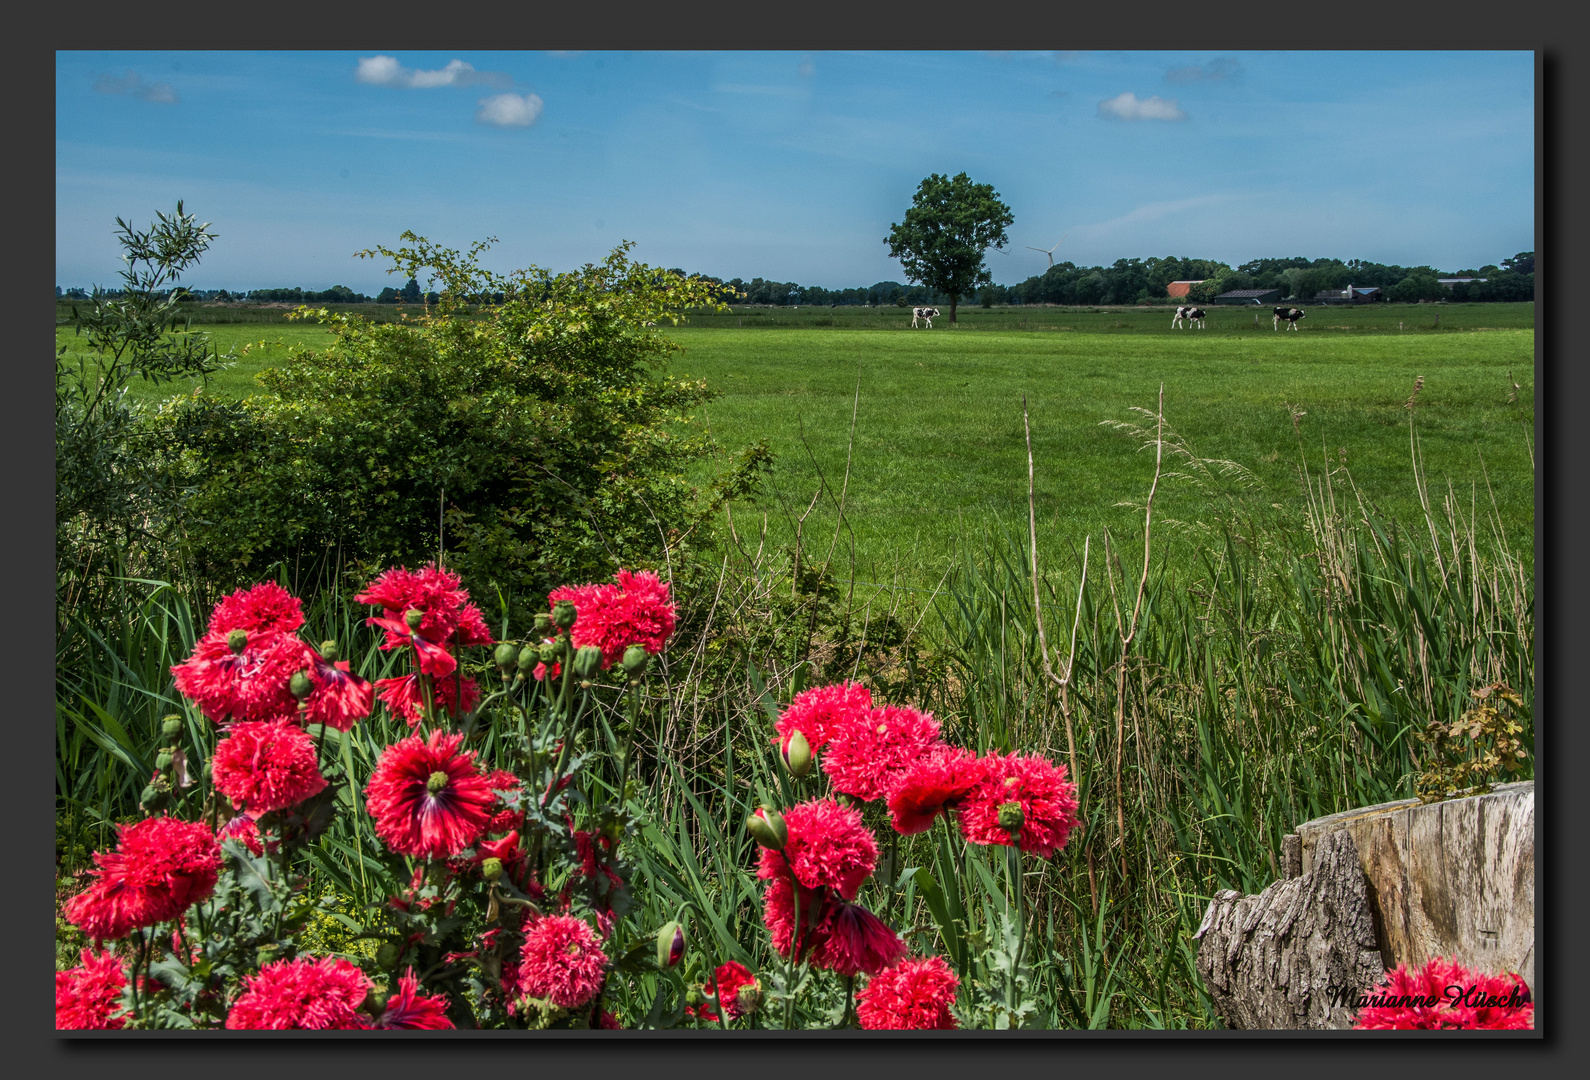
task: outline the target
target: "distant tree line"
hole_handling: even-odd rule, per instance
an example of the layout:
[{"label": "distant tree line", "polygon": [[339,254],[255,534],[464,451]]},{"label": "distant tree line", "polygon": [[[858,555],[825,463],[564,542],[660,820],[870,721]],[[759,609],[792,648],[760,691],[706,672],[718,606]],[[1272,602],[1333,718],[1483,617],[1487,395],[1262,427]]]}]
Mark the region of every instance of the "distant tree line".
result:
[{"label": "distant tree line", "polygon": [[[1459,302],[1526,301],[1534,299],[1534,252],[1521,252],[1496,264],[1449,272],[1426,266],[1406,267],[1360,260],[1289,258],[1257,259],[1234,267],[1212,260],[1173,257],[1117,260],[1113,265],[1081,267],[1065,261],[1016,285],[985,285],[975,296],[980,305],[1121,305],[1168,301],[1168,285],[1175,281],[1200,281],[1187,295],[1192,302],[1204,304],[1220,293],[1241,289],[1276,289],[1284,300],[1311,301],[1321,291],[1380,287],[1390,302],[1450,300]],[[700,280],[716,285],[730,302],[783,306],[915,306],[948,303],[948,298],[925,286],[883,280],[867,287],[836,289],[754,278],[749,281],[700,275]],[[413,277],[401,288],[386,287],[374,299],[340,285],[321,291],[292,288],[259,289],[230,293],[226,290],[173,290],[198,300],[316,304],[391,303],[437,303],[438,293],[423,293]],[[56,299],[88,299],[87,290],[56,287]],[[1449,286],[1440,284],[1442,278],[1485,278]],[[480,301],[501,302],[501,295],[479,297]],[[690,277],[680,268],[671,271],[681,277]]]}]

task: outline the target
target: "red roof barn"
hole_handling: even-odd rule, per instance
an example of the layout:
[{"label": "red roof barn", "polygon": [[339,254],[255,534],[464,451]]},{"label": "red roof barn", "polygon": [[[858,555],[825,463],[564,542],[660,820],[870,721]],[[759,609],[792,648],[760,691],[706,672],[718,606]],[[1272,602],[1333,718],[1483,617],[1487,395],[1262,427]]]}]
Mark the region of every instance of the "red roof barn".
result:
[{"label": "red roof barn", "polygon": [[1203,279],[1198,280],[1182,281],[1174,281],[1169,283],[1167,287],[1168,297],[1175,298],[1187,296],[1192,286],[1202,283]]}]

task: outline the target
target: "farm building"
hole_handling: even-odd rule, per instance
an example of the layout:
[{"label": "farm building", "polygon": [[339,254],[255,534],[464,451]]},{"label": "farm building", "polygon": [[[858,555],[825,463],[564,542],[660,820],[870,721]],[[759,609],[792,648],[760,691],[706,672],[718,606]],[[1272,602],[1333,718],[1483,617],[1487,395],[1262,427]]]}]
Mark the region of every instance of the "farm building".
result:
[{"label": "farm building", "polygon": [[1262,305],[1279,302],[1281,298],[1281,292],[1277,289],[1241,289],[1226,292],[1213,297],[1212,303],[1228,305],[1236,304],[1241,305]]},{"label": "farm building", "polygon": [[1385,297],[1384,290],[1378,287],[1358,287],[1349,285],[1346,289],[1332,290],[1323,290],[1315,294],[1313,301],[1317,304],[1362,303],[1383,301]]},{"label": "farm building", "polygon": [[1172,298],[1178,298],[1187,296],[1191,288],[1196,285],[1201,284],[1204,279],[1192,280],[1174,281],[1167,284],[1167,295]]}]

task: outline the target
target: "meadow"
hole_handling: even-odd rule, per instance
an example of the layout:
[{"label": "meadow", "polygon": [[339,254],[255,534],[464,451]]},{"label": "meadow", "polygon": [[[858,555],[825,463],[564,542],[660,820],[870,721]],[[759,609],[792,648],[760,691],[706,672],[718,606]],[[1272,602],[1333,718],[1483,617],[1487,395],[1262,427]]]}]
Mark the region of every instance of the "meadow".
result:
[{"label": "meadow", "polygon": [[[1062,853],[1004,867],[984,849],[932,833],[904,839],[863,893],[919,952],[950,957],[984,1026],[1218,1028],[1194,965],[1196,924],[1217,889],[1257,892],[1275,878],[1282,837],[1304,819],[1412,794],[1423,773],[1450,762],[1421,738],[1431,720],[1464,716],[1479,689],[1503,683],[1521,696],[1515,720],[1533,747],[1534,305],[1389,306],[1312,310],[1298,332],[1277,332],[1247,309],[1211,309],[1206,331],[1171,331],[1168,309],[961,309],[962,324],[911,331],[908,310],[738,309],[673,328],[672,375],[703,380],[721,395],[699,413],[726,453],[765,437],[776,455],[763,492],[734,504],[710,566],[674,567],[682,629],[646,690],[634,773],[645,814],[629,852],[636,905],[621,934],[628,948],[689,908],[693,950],[774,971],[745,813],[789,785],[769,741],[773,718],[801,690],[853,677],[880,701],[932,711],[949,742],[981,753],[1018,750],[1064,764],[1078,787],[1078,828]],[[210,737],[169,680],[204,623],[186,585],[138,583],[139,602],[102,638],[70,619],[56,646],[89,658],[57,674],[58,872],[70,873],[136,803],[166,711],[185,708],[196,747]],[[376,960],[346,924],[375,925],[396,878],[369,854],[371,840],[351,781],[344,815],[305,853],[341,922],[315,916],[313,948]],[[210,384],[220,396],[246,396],[258,370],[329,335],[306,324],[196,323],[238,360]],[[309,638],[336,637],[367,679],[392,673],[356,605],[328,591],[306,599]],[[375,715],[339,742],[353,774],[406,726]],[[843,1024],[847,989],[829,980],[800,991],[800,1026]],[[650,973],[614,995],[626,1022],[642,1017],[660,982]],[[1031,424],[1039,567],[1030,560],[1023,394]],[[1009,953],[1013,910],[1028,944]],[[58,954],[79,944],[58,920]],[[867,822],[885,835],[888,817],[869,805]],[[791,573],[798,527],[805,577]],[[1160,386],[1167,428],[1155,446]],[[171,387],[134,391],[153,401]]]}]

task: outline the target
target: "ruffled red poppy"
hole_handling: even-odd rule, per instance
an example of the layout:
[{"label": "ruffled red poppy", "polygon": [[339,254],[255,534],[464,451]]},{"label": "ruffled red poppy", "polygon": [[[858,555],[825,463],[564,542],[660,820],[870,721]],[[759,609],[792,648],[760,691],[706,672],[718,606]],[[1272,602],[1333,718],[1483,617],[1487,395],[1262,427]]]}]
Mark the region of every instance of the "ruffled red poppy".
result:
[{"label": "ruffled red poppy", "polygon": [[620,568],[613,584],[596,584],[562,587],[549,593],[549,605],[554,606],[562,599],[573,602],[577,618],[570,635],[576,648],[594,644],[602,649],[602,668],[607,669],[620,660],[629,646],[639,644],[650,654],[661,653],[676,626],[676,608],[670,597],[669,586],[650,571],[633,572]]},{"label": "ruffled red poppy", "polygon": [[325,789],[327,782],[317,766],[317,752],[313,739],[290,717],[269,721],[249,721],[231,725],[226,736],[217,744],[212,761],[212,774],[216,789],[229,798],[236,807],[259,814],[294,806]]},{"label": "ruffled red poppy", "polygon": [[526,929],[519,962],[519,993],[534,998],[548,999],[562,1008],[573,1009],[586,1004],[601,990],[607,961],[596,931],[582,919],[564,915],[552,915],[538,919]]},{"label": "ruffled red poppy", "polygon": [[862,1028],[870,1030],[944,1030],[958,1028],[950,1007],[955,1001],[959,979],[940,956],[906,959],[872,976],[857,996],[857,1015]]},{"label": "ruffled red poppy", "polygon": [[863,716],[848,717],[832,730],[822,764],[836,791],[867,801],[887,797],[901,774],[934,747],[942,745],[939,740],[940,725],[931,715],[906,706],[882,706]]},{"label": "ruffled red poppy", "polygon": [[295,672],[312,670],[318,655],[293,634],[270,630],[248,631],[246,643],[240,652],[234,652],[229,643],[228,632],[212,632],[200,640],[187,660],[171,667],[177,690],[195,702],[206,717],[215,722],[261,720],[296,711],[297,704],[288,687]]},{"label": "ruffled red poppy", "polygon": [[213,892],[221,865],[221,851],[213,834],[206,824],[162,816],[120,826],[116,851],[95,853],[94,882],[65,905],[65,917],[96,941],[124,937],[133,930],[172,919]]},{"label": "ruffled red poppy", "polygon": [[1404,963],[1386,972],[1381,982],[1365,996],[1367,1003],[1357,1011],[1354,1029],[1447,1029],[1524,1030],[1533,1029],[1533,1002],[1529,989],[1517,973],[1503,975],[1472,972],[1450,957],[1431,957],[1422,968],[1409,969]]},{"label": "ruffled red poppy", "polygon": [[242,629],[250,633],[265,632],[293,633],[305,623],[301,602],[277,583],[267,581],[247,589],[240,589],[222,600],[213,609],[206,633],[224,635],[235,629]]},{"label": "ruffled red poppy", "polygon": [[1022,809],[1024,821],[1014,844],[1021,850],[1047,858],[1064,847],[1077,819],[1076,785],[1067,780],[1065,767],[1037,757],[993,753],[984,758],[986,775],[960,805],[959,815],[962,832],[969,842],[988,845],[1012,845],[1011,833],[998,823],[1000,805],[1016,802]]},{"label": "ruffled red poppy", "polygon": [[907,947],[903,940],[872,912],[858,904],[845,902],[829,905],[816,929],[810,959],[813,966],[834,971],[841,975],[873,974],[884,969],[905,954]]},{"label": "ruffled red poppy", "polygon": [[789,837],[782,852],[761,848],[758,876],[765,879],[788,877],[787,865],[791,867],[804,888],[827,887],[847,900],[853,899],[861,885],[876,867],[877,847],[873,835],[862,823],[861,812],[831,799],[814,799],[791,808],[782,814]]},{"label": "ruffled red poppy", "polygon": [[61,1030],[99,1030],[124,1028],[126,1018],[122,1008],[122,992],[127,984],[122,960],[108,950],[98,955],[85,948],[81,953],[81,966],[55,974],[55,1001],[56,1029]]},{"label": "ruffled red poppy", "polygon": [[940,745],[903,770],[887,798],[893,828],[902,835],[913,835],[927,830],[938,815],[957,805],[973,791],[983,778],[986,765],[969,750]]},{"label": "ruffled red poppy", "polygon": [[328,957],[317,959],[303,958],[266,963],[255,976],[244,976],[244,992],[233,1005],[226,1019],[225,1028],[236,1030],[326,1030],[369,1029],[369,1020],[358,1011],[373,984],[356,965],[343,959]]},{"label": "ruffled red poppy", "polygon": [[313,666],[309,673],[315,688],[306,701],[306,720],[312,724],[322,723],[341,732],[347,732],[359,721],[367,717],[373,707],[374,687],[369,681],[351,673],[351,666],[349,661],[328,662],[317,654],[313,655]]},{"label": "ruffled red poppy", "polygon": [[389,848],[401,855],[446,857],[458,853],[475,842],[486,825],[493,796],[486,778],[476,770],[473,751],[457,752],[464,736],[435,730],[426,741],[415,734],[386,748],[366,786],[367,806],[378,835]]},{"label": "ruffled red poppy", "polygon": [[874,709],[870,691],[860,683],[847,682],[833,685],[808,689],[796,695],[774,724],[778,735],[774,742],[786,752],[790,738],[796,730],[800,731],[814,752],[826,745],[835,730],[846,723],[864,721]]},{"label": "ruffled red poppy", "polygon": [[[722,1005],[725,1016],[730,1021],[740,1018],[745,1012],[739,997],[742,988],[760,989],[759,980],[751,971],[737,961],[730,961],[717,967],[715,971],[716,988],[711,980],[701,985],[702,993],[709,997],[715,993]],[[716,1023],[719,1015],[709,1000],[689,1009],[690,1014],[704,1020]]]},{"label": "ruffled red poppy", "polygon": [[[374,685],[381,700],[390,711],[405,718],[411,728],[420,725],[424,716],[424,699],[418,675],[411,674],[379,680]],[[438,711],[449,716],[470,712],[479,701],[479,690],[475,679],[466,677],[455,682],[455,677],[432,680],[433,701]]]}]

